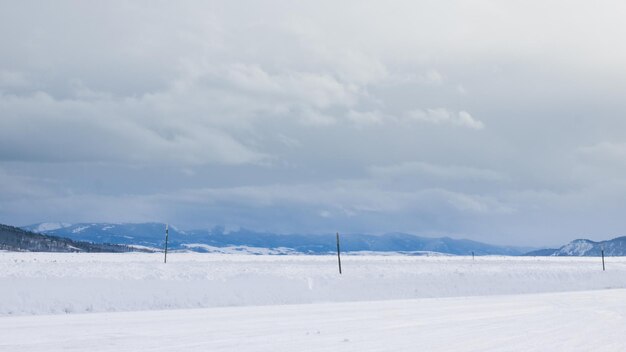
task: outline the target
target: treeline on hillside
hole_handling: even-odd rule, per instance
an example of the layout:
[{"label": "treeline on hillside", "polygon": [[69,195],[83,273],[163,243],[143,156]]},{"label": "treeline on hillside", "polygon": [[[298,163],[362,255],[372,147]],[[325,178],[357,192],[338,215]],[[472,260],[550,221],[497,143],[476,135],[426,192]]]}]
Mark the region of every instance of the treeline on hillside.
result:
[{"label": "treeline on hillside", "polygon": [[12,226],[0,224],[0,250],[35,252],[89,252],[93,253],[100,252],[111,252],[115,253],[136,251],[136,249],[128,246],[112,244],[98,244],[73,240],[65,238],[34,233]]}]

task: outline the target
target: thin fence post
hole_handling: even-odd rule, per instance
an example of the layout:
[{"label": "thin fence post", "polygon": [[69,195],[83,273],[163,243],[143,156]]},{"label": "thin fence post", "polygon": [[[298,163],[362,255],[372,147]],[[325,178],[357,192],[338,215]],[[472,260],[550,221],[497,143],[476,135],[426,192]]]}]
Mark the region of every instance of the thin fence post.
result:
[{"label": "thin fence post", "polygon": [[339,273],[341,276],[342,272],[341,261],[340,254],[340,250],[339,235],[337,231],[336,236],[337,251],[338,263]]},{"label": "thin fence post", "polygon": [[605,270],[605,263],[604,254],[604,250],[601,250],[602,262],[602,266],[604,272]]},{"label": "thin fence post", "polygon": [[167,259],[168,243],[168,224],[166,224],[165,234],[166,234],[165,238],[165,242],[164,259],[164,263],[167,263]]},{"label": "thin fence post", "polygon": [[472,251],[472,260],[474,260],[474,251]]}]

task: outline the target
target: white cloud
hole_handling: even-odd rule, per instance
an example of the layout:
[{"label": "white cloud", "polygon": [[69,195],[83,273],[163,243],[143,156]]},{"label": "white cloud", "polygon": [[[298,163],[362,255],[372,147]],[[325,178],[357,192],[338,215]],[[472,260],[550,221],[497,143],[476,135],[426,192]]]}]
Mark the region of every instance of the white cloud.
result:
[{"label": "white cloud", "polygon": [[319,216],[323,218],[328,218],[332,217],[332,213],[330,211],[326,210],[323,210],[319,212]]},{"label": "white cloud", "polygon": [[465,111],[460,111],[458,114],[458,119],[454,122],[462,126],[464,126],[470,128],[479,130],[484,128],[484,126],[483,122],[475,119],[467,112]]},{"label": "white cloud", "polygon": [[5,70],[0,69],[0,93],[2,89],[21,88],[31,86],[29,81],[22,72],[20,72]]},{"label": "white cloud", "polygon": [[380,112],[376,111],[368,111],[362,112],[358,111],[350,110],[347,115],[347,119],[353,123],[360,126],[373,125],[379,125],[384,124],[385,118]]},{"label": "white cloud", "polygon": [[407,119],[435,124],[447,124],[479,130],[484,129],[484,124],[483,122],[472,117],[468,112],[464,111],[454,112],[444,108],[437,108],[435,109],[429,109],[423,110],[419,109],[411,111],[405,115],[409,118]]},{"label": "white cloud", "polygon": [[371,174],[376,177],[383,178],[413,177],[426,176],[436,177],[438,179],[475,180],[482,180],[492,182],[502,181],[508,178],[494,170],[463,166],[453,165],[440,165],[423,162],[405,162],[400,164],[384,166],[373,166],[369,168]]},{"label": "white cloud", "polygon": [[588,158],[597,160],[602,161],[609,161],[621,163],[626,163],[626,143],[616,142],[605,142],[607,141],[588,146],[580,147],[579,150],[580,155]]},{"label": "white cloud", "polygon": [[436,70],[433,69],[428,71],[425,75],[425,80],[429,83],[435,85],[440,85],[444,83],[444,77]]},{"label": "white cloud", "polygon": [[356,85],[342,83],[328,74],[306,72],[288,71],[275,74],[269,74],[257,65],[234,64],[225,68],[224,72],[217,71],[212,78],[218,81],[224,79],[245,92],[266,94],[280,102],[288,104],[302,104],[321,109],[336,105],[343,106],[351,106],[357,101],[358,90]]},{"label": "white cloud", "polygon": [[316,110],[309,109],[305,109],[299,112],[295,112],[299,118],[301,123],[306,126],[329,126],[333,125],[337,122],[336,118],[330,115],[323,112],[320,112]]}]

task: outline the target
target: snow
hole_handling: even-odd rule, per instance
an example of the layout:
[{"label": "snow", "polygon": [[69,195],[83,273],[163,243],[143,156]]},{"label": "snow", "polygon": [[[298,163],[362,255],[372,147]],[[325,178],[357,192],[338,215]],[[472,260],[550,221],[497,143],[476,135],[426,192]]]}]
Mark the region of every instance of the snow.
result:
[{"label": "snow", "polygon": [[148,246],[131,244],[132,245],[127,245],[128,247],[135,248],[135,249],[149,251],[154,252],[158,252],[162,251],[162,249]]},{"label": "snow", "polygon": [[454,254],[443,253],[430,251],[396,251],[398,252],[390,251],[386,252],[378,251],[351,251],[349,252],[344,252],[344,254],[351,255],[376,256],[402,256],[406,255],[415,256],[454,256]]},{"label": "snow", "polygon": [[175,231],[181,234],[186,234],[186,232],[173,225],[168,225],[169,227],[170,228]]},{"label": "snow", "polygon": [[571,242],[564,246],[557,251],[562,255],[577,256],[582,256],[586,255],[588,251],[592,250],[594,247],[593,243],[587,240],[582,239],[580,240],[576,240]]},{"label": "snow", "polygon": [[42,232],[51,231],[71,226],[73,225],[68,223],[44,222],[46,223],[41,223],[36,226],[36,227],[32,229],[33,232],[42,233]]},{"label": "snow", "polygon": [[72,233],[77,234],[75,233],[79,233],[85,230],[86,229],[87,229],[91,226],[80,226],[72,230]]},{"label": "snow", "polygon": [[263,306],[160,311],[39,316],[0,317],[0,350],[18,352],[91,351],[95,352],[158,351],[362,351],[626,351],[625,327],[626,311],[626,290],[609,290],[543,294],[423,299],[367,302],[325,303],[302,305]]},{"label": "snow", "polygon": [[287,254],[298,255],[298,253],[292,249],[283,247],[271,248],[244,246],[233,246],[219,247],[196,243],[191,243],[189,244],[181,244],[184,248],[197,251],[200,250],[210,253],[233,254],[265,255],[285,255]]},{"label": "snow", "polygon": [[614,288],[626,288],[626,258],[606,257],[607,271],[603,273],[600,258],[544,257],[476,257],[434,256],[376,256],[358,255],[342,257],[343,275],[338,274],[336,256],[263,256],[187,253],[170,253],[164,265],[162,253],[94,254],[85,253],[1,253],[0,262],[0,315],[29,315],[195,308],[234,306],[269,305],[382,300],[574,291]]},{"label": "snow", "polygon": [[236,351],[591,351],[626,351],[626,257],[607,257],[607,271],[602,271],[600,258],[560,257],[506,257],[400,256],[348,255],[342,257],[343,275],[338,274],[336,256],[209,254],[172,252],[164,265],[162,253],[91,254],[85,253],[29,253],[1,252],[0,262],[0,351]]}]

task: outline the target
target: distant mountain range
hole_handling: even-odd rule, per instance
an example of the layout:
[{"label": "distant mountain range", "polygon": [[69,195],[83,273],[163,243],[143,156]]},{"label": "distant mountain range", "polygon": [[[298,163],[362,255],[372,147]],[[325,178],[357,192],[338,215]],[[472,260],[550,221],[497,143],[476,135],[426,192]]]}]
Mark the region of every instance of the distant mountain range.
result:
[{"label": "distant mountain range", "polygon": [[[165,223],[40,223],[19,228],[0,224],[0,250],[71,252],[117,252],[140,251],[161,251],[164,245]],[[463,239],[421,237],[403,233],[390,233],[381,235],[355,234],[341,234],[341,247],[343,252],[380,253],[396,253],[410,255],[434,255],[438,254],[457,255],[508,255],[543,256],[600,256],[603,249],[606,256],[626,256],[626,236],[598,242],[585,239],[577,239],[559,248],[535,249],[525,247],[499,246]],[[241,229],[234,231],[227,231],[222,227],[200,230],[182,230],[170,225],[169,230],[169,249],[217,253],[273,254],[327,254],[336,252],[335,234],[278,234]]]},{"label": "distant mountain range", "polygon": [[586,239],[577,239],[557,249],[543,249],[529,252],[529,253],[524,254],[528,256],[600,256],[603,249],[606,256],[626,256],[626,235],[609,240],[596,242]]},{"label": "distant mountain range", "polygon": [[17,251],[66,252],[125,252],[134,251],[135,249],[123,245],[99,243],[91,243],[73,240],[65,238],[43,234],[35,233],[16,227],[0,224],[0,250]]},{"label": "distant mountain range", "polygon": [[[335,234],[278,234],[254,231],[243,229],[227,232],[222,226],[206,230],[181,230],[170,225],[169,234],[169,247],[174,250],[190,250],[200,252],[236,252],[280,254],[296,253],[309,254],[319,254],[334,253],[336,249]],[[473,252],[477,255],[519,255],[529,252],[529,248],[490,245],[474,241],[448,238],[430,238],[401,233],[391,233],[382,235],[352,234],[341,235],[341,251],[354,252],[360,251],[381,252],[397,252],[416,255],[433,252],[457,255],[469,255]],[[164,244],[165,225],[160,223],[117,224],[107,223],[82,223],[78,224],[56,223],[42,223],[24,227],[24,229],[40,233],[96,243],[112,243],[130,245],[137,248],[148,247],[159,251]]]}]

